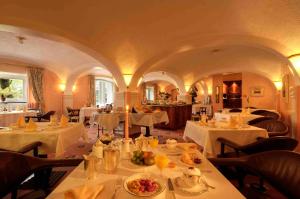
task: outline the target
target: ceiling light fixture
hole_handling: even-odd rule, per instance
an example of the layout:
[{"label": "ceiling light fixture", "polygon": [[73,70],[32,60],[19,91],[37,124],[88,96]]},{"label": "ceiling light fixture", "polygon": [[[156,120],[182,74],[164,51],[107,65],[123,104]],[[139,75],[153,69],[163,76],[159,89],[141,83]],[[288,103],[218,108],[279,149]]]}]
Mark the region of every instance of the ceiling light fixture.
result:
[{"label": "ceiling light fixture", "polygon": [[288,57],[288,58],[290,62],[291,62],[298,74],[300,74],[300,54],[295,54]]}]

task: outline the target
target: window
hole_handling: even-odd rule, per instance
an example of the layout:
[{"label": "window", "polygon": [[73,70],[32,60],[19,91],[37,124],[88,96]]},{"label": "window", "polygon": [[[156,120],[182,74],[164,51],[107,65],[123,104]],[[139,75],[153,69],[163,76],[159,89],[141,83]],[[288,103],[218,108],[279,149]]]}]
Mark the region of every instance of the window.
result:
[{"label": "window", "polygon": [[146,87],[146,96],[147,100],[154,101],[154,87]]},{"label": "window", "polygon": [[5,97],[7,102],[27,102],[27,91],[28,93],[27,87],[28,89],[27,82],[27,75],[25,74],[18,74],[10,73],[0,72],[0,95]]},{"label": "window", "polygon": [[96,101],[96,105],[101,106],[106,106],[104,105],[109,104],[113,103],[114,87],[114,86],[113,82],[103,79],[96,79],[95,82],[95,89]]}]

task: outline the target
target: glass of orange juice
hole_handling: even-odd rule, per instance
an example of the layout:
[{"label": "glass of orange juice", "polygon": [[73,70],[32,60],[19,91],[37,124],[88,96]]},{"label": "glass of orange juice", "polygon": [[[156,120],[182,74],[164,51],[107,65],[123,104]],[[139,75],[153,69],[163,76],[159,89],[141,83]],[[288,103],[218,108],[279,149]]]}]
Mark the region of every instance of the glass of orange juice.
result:
[{"label": "glass of orange juice", "polygon": [[163,154],[159,154],[161,155],[156,155],[155,158],[155,163],[156,165],[160,171],[161,176],[163,177],[163,169],[167,167],[169,162],[169,158],[165,155]]},{"label": "glass of orange juice", "polygon": [[157,147],[159,142],[158,138],[154,137],[150,139],[149,142],[150,147],[154,149],[155,148]]}]

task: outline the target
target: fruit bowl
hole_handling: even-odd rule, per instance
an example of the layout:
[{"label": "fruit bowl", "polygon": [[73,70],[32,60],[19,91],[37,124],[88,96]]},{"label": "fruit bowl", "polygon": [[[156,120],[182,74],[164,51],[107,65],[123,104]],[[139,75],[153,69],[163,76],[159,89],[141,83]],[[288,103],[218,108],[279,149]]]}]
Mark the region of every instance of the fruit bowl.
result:
[{"label": "fruit bowl", "polygon": [[146,166],[150,166],[155,164],[154,156],[153,152],[149,151],[143,151],[137,150],[139,151],[134,151],[131,159],[131,162],[136,165]]}]

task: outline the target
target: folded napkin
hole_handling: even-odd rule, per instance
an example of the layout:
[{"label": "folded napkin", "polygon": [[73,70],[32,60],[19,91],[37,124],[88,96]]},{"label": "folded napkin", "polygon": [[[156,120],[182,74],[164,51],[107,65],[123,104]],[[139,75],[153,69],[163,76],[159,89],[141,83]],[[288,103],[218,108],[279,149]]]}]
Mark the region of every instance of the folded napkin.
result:
[{"label": "folded napkin", "polygon": [[26,127],[26,130],[31,131],[35,131],[37,129],[37,125],[36,124],[32,119],[33,118],[31,118],[28,123]]},{"label": "folded napkin", "polygon": [[18,119],[16,124],[18,128],[24,128],[26,125],[24,117],[21,117],[21,115]]},{"label": "folded napkin", "polygon": [[65,192],[64,197],[66,199],[96,199],[99,195],[103,189],[104,187],[104,185],[102,184],[95,184],[97,185],[91,184],[89,185],[85,184],[85,185],[74,188],[69,190]]},{"label": "folded napkin", "polygon": [[50,124],[52,125],[56,125],[57,123],[57,117],[53,115],[51,116],[50,117]]},{"label": "folded napkin", "polygon": [[60,125],[62,127],[66,127],[68,125],[69,119],[64,115],[61,116]]}]

